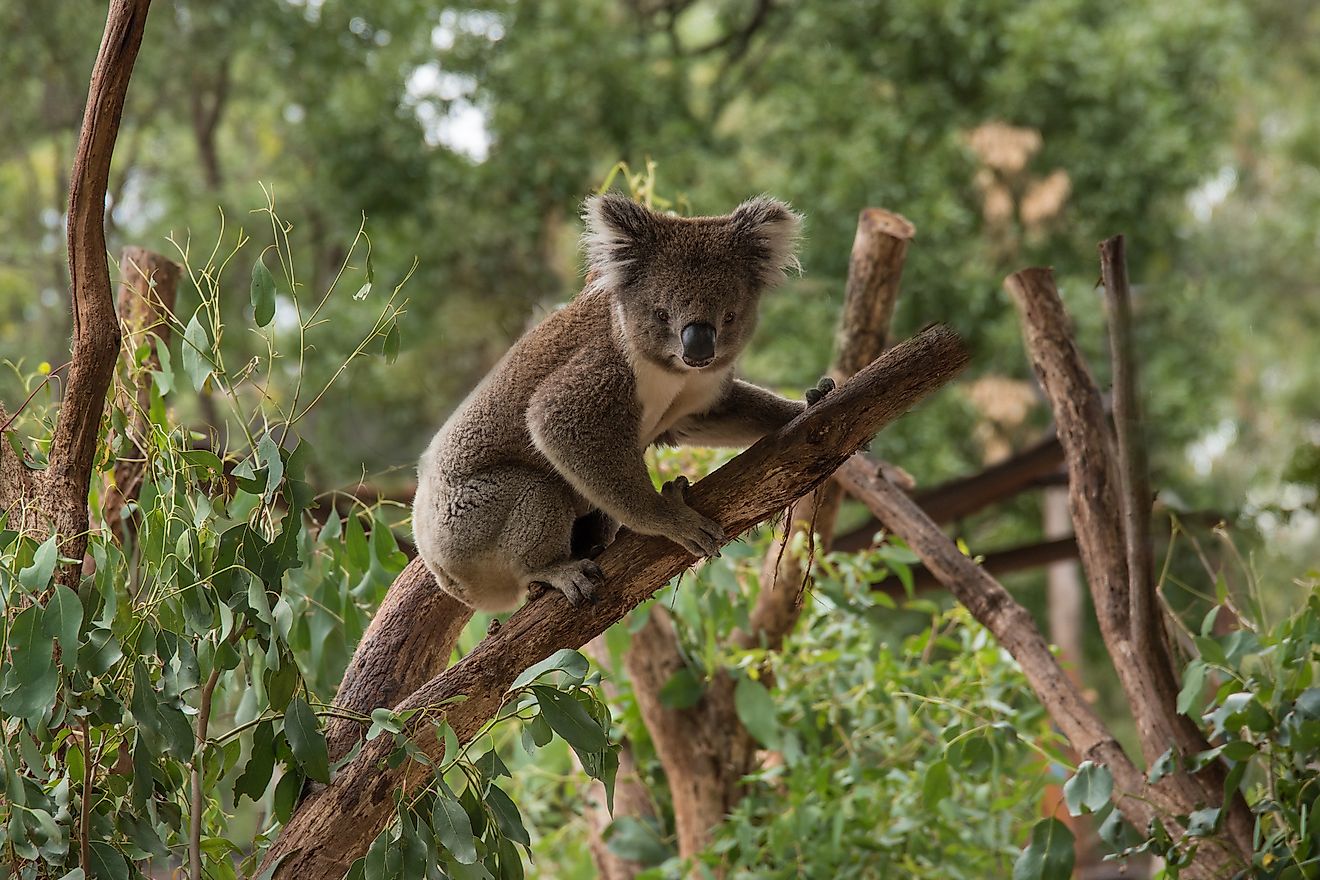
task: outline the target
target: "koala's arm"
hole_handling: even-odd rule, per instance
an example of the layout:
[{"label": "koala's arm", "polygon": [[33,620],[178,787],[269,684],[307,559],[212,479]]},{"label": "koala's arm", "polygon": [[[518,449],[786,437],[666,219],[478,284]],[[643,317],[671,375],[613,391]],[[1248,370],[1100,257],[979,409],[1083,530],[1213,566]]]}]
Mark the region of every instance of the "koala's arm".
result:
[{"label": "koala's arm", "polygon": [[708,412],[683,418],[668,430],[657,442],[682,445],[723,446],[742,447],[750,445],[762,437],[779,429],[805,410],[807,402],[790,400],[771,391],[741,380],[734,380],[726,393]]},{"label": "koala's arm", "polygon": [[624,377],[600,369],[577,357],[545,380],[531,398],[527,414],[527,424],[534,444],[561,476],[592,504],[628,528],[641,534],[666,536],[698,555],[712,555],[724,539],[718,525],[685,504],[680,487],[669,486],[661,493],[653,487],[643,455],[632,389]]}]

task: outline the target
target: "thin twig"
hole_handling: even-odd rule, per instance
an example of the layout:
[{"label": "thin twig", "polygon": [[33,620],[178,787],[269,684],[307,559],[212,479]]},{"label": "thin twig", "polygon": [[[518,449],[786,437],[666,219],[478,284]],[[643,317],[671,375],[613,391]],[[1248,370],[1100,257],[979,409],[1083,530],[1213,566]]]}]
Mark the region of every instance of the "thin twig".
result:
[{"label": "thin twig", "polygon": [[82,801],[80,809],[79,838],[80,865],[86,873],[90,868],[90,847],[89,832],[93,766],[89,725],[85,715],[79,719],[83,742],[83,772]]},{"label": "thin twig", "polygon": [[0,433],[6,432],[39,391],[46,386],[56,374],[69,366],[72,361],[68,361],[61,365],[52,369],[45,377],[29,394],[19,406],[17,410],[0,426]]},{"label": "thin twig", "polygon": [[[201,861],[201,830],[203,806],[203,778],[205,749],[208,741],[208,729],[213,697],[222,669],[217,664],[212,670],[202,688],[196,731],[197,751],[192,760],[189,848],[190,880],[203,880]],[[243,632],[244,627],[236,627],[224,643],[232,645]]]}]

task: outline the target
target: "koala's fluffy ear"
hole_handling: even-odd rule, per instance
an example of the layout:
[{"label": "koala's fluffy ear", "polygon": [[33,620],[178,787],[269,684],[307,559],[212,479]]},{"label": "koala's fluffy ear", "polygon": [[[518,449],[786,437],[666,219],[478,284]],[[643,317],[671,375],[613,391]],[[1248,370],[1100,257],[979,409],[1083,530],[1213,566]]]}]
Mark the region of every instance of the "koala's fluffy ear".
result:
[{"label": "koala's fluffy ear", "polygon": [[747,200],[732,213],[730,220],[746,247],[750,251],[749,255],[758,272],[761,283],[767,287],[775,285],[790,271],[802,271],[797,256],[797,247],[801,231],[802,217],[785,202],[764,195]]},{"label": "koala's fluffy ear", "polygon": [[617,289],[627,283],[654,244],[657,219],[648,209],[619,194],[608,193],[589,198],[585,204],[583,214],[585,229],[582,240],[587,259],[588,269],[595,286],[607,290]]}]

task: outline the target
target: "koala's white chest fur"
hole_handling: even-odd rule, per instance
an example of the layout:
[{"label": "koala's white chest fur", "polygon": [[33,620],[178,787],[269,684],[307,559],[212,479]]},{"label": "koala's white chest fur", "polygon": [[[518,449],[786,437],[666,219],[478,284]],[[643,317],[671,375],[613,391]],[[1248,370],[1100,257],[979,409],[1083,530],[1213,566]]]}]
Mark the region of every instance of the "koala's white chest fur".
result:
[{"label": "koala's white chest fur", "polygon": [[635,379],[637,400],[642,412],[639,428],[639,437],[643,446],[648,445],[682,418],[709,410],[721,397],[728,378],[726,371],[692,371],[677,373],[639,358],[632,364]]}]

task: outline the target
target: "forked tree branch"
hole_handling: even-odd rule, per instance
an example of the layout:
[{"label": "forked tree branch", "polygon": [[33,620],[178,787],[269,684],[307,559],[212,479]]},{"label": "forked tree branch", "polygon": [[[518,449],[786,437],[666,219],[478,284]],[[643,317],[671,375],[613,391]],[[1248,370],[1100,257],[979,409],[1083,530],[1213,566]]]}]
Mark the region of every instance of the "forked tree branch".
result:
[{"label": "forked tree branch", "polygon": [[[967,364],[967,353],[957,335],[938,325],[897,346],[779,432],[765,438],[694,486],[689,499],[692,506],[718,521],[728,535],[737,535],[770,517],[826,479],[881,428],[947,382]],[[426,708],[430,719],[415,719],[408,732],[431,759],[439,759],[442,747],[430,730],[431,719],[441,712],[463,742],[469,740],[503,707],[508,687],[520,672],[560,648],[579,648],[622,618],[668,580],[692,564],[694,559],[666,539],[623,533],[599,559],[607,585],[596,605],[573,610],[559,594],[549,593],[523,607],[455,666],[431,680],[397,706],[399,710]],[[390,770],[382,763],[392,747],[385,737],[370,741],[330,785],[305,799],[266,856],[266,867],[279,861],[274,877],[304,880],[338,880],[394,813],[393,792],[406,783],[412,789],[427,782],[429,768],[412,760]],[[446,699],[465,694],[465,701],[444,707]]]},{"label": "forked tree branch", "polygon": [[[1099,626],[1135,721],[1145,761],[1149,766],[1171,748],[1183,756],[1195,755],[1210,748],[1202,732],[1190,718],[1176,711],[1178,688],[1164,639],[1149,639],[1143,651],[1132,638],[1131,591],[1112,433],[1105,419],[1100,392],[1073,339],[1069,321],[1049,269],[1029,268],[1009,276],[1004,284],[1019,313],[1027,352],[1052,408],[1069,473],[1070,509],[1082,562],[1088,578]],[[1198,774],[1171,773],[1162,783],[1188,813],[1200,804],[1223,802],[1225,771],[1221,762],[1212,762]],[[1229,798],[1227,836],[1239,853],[1251,853],[1252,820],[1240,794]]]}]

